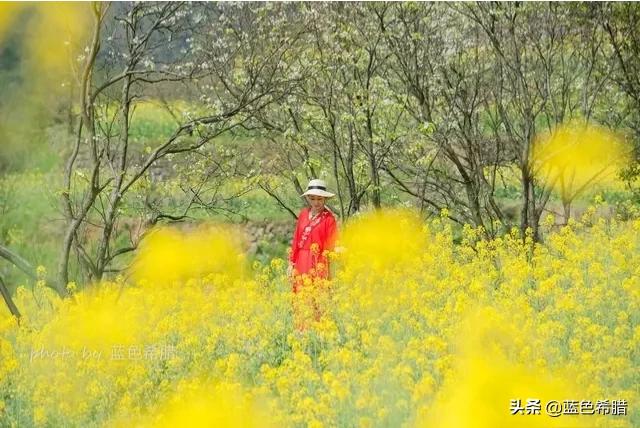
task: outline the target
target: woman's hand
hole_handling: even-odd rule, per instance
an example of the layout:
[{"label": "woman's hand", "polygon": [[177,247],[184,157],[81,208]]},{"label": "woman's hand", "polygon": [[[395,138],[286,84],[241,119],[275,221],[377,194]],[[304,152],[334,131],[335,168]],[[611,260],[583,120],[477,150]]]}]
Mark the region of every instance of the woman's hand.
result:
[{"label": "woman's hand", "polygon": [[289,262],[287,270],[287,276],[290,277],[293,275],[293,267],[294,267],[293,263]]}]

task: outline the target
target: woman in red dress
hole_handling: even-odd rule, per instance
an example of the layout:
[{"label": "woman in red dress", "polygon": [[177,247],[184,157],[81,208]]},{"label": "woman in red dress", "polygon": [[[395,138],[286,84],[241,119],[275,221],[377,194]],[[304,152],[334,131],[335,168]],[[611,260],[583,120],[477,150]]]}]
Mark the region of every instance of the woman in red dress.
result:
[{"label": "woman in red dress", "polygon": [[334,249],[337,236],[337,225],[335,216],[331,210],[325,206],[325,200],[336,195],[326,191],[326,183],[322,180],[315,179],[310,181],[304,194],[310,206],[303,208],[299,214],[289,257],[289,273],[293,278],[293,292],[297,293],[301,288],[305,274],[312,278],[329,278],[329,261],[326,254]]}]

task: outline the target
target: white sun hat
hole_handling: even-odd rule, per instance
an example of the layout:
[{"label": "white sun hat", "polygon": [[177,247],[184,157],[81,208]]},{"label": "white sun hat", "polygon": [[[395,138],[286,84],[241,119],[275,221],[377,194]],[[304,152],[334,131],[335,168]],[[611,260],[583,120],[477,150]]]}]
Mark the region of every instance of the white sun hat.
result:
[{"label": "white sun hat", "polygon": [[309,183],[305,192],[301,196],[313,195],[320,196],[328,198],[335,196],[335,194],[326,191],[326,184],[324,180],[316,179],[312,179]]}]

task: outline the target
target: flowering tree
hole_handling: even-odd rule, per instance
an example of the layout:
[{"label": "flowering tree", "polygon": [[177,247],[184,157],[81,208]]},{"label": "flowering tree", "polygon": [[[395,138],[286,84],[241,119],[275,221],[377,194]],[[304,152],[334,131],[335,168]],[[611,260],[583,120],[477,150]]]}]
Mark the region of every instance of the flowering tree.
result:
[{"label": "flowering tree", "polygon": [[[69,258],[73,249],[89,278],[99,280],[116,258],[136,248],[139,237],[132,237],[128,244],[114,246],[114,238],[119,232],[117,221],[130,193],[145,180],[151,168],[165,158],[190,156],[203,157],[220,155],[220,151],[206,152],[207,145],[218,136],[245,123],[263,108],[281,97],[288,78],[281,68],[290,42],[283,40],[259,48],[265,28],[252,25],[259,16],[249,7],[224,6],[177,3],[136,3],[124,5],[94,5],[94,31],[81,75],[81,118],[77,131],[77,139],[67,161],[62,196],[66,225],[58,269],[57,288],[62,295],[69,280]],[[136,101],[167,91],[181,84],[187,91],[194,107],[176,116],[176,126],[165,139],[144,153],[133,153],[130,139]],[[151,225],[161,219],[177,220],[184,217],[193,206],[211,206],[216,200],[206,200],[203,194],[216,179],[221,180],[229,175],[222,165],[221,156],[208,162],[190,163],[195,167],[184,171],[183,177],[191,176],[191,184],[186,186],[187,200],[178,214],[164,213],[156,204],[146,222]],[[99,238],[97,245],[91,246],[90,231],[97,226]],[[78,163],[78,155],[84,151],[88,158],[87,166]]]}]

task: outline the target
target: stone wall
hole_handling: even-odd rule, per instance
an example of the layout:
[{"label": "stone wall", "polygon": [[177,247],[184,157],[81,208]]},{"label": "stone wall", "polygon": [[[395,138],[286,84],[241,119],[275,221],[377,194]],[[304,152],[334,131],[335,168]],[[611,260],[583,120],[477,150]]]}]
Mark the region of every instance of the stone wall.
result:
[{"label": "stone wall", "polygon": [[291,241],[295,226],[295,220],[290,221],[259,221],[246,223],[243,227],[249,242],[249,246],[248,250],[250,254],[255,254],[258,250],[261,244],[268,243],[276,245],[279,243],[288,245]]}]

